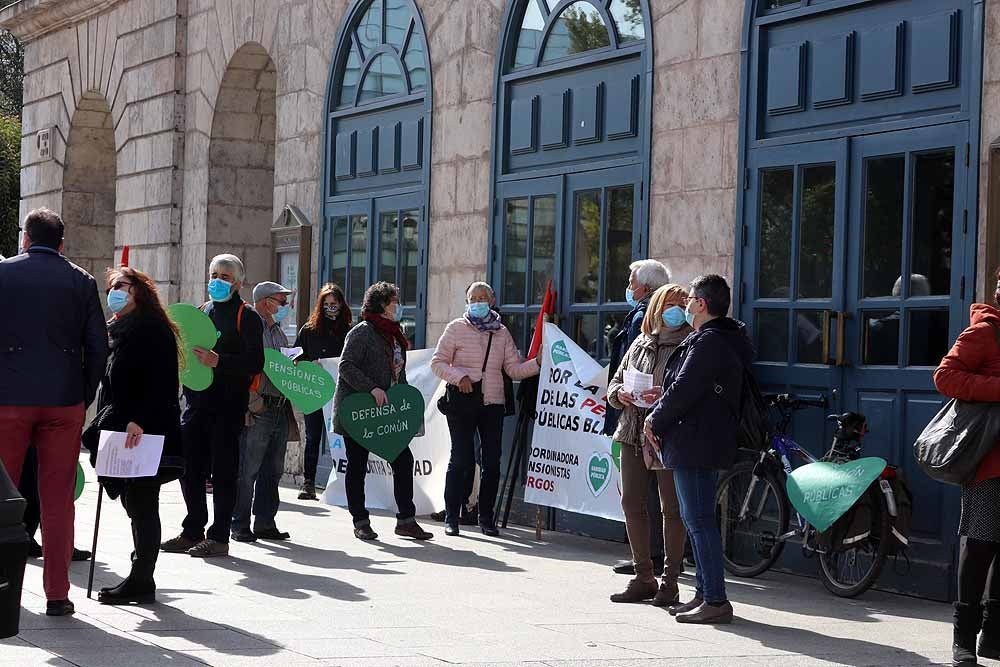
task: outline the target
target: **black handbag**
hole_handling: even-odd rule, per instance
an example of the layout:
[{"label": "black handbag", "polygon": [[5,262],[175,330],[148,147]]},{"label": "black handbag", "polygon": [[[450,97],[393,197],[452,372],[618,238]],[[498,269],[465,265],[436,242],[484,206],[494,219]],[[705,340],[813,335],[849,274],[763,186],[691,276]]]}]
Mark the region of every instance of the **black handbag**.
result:
[{"label": "black handbag", "polygon": [[[447,416],[451,416],[477,410],[485,405],[482,389],[482,380],[472,383],[473,389],[471,393],[462,393],[457,385],[447,384],[444,396],[440,397],[437,404],[439,412]],[[493,333],[490,333],[486,352],[481,373],[485,373],[492,345]]]},{"label": "black handbag", "polygon": [[[929,477],[938,481],[955,485],[965,485],[973,480],[980,463],[995,447],[1000,436],[1000,403],[970,402],[952,399],[937,414],[924,429],[914,444],[914,455],[918,464]],[[993,325],[994,332],[1000,345],[1000,329]]]}]

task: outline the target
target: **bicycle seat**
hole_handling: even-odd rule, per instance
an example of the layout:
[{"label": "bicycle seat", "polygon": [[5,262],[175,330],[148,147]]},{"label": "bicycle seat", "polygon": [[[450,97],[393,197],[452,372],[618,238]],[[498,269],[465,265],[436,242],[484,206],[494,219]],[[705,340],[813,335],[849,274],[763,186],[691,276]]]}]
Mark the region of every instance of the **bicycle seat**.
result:
[{"label": "bicycle seat", "polygon": [[857,439],[864,435],[867,431],[867,420],[864,414],[852,412],[848,412],[838,415],[829,415],[826,420],[838,422],[838,427],[835,433],[835,437],[852,440]]}]

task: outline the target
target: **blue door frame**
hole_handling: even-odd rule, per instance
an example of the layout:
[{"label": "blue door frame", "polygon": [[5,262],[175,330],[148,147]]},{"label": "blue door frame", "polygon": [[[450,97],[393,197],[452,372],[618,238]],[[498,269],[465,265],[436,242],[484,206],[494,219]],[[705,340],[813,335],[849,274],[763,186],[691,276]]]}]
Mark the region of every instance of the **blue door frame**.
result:
[{"label": "blue door frame", "polygon": [[[754,370],[764,386],[830,400],[830,412],[855,409],[868,415],[871,429],[864,450],[902,467],[914,491],[916,508],[909,574],[886,568],[880,586],[938,599],[954,598],[958,494],[928,479],[914,466],[910,444],[944,400],[932,387],[933,366],[967,322],[968,306],[974,298],[977,227],[978,161],[983,5],[979,1],[805,0],[792,6],[768,11],[762,2],[747,2],[742,71],[740,163],[745,191],[738,201],[735,311],[756,332],[760,356]],[[821,410],[799,414],[792,426],[803,444],[822,454],[831,435]],[[817,227],[832,232],[829,254],[806,268],[813,286],[802,291],[799,256],[817,237]],[[927,237],[930,174],[937,197],[951,196],[951,206],[940,205],[934,229],[942,235],[933,247]],[[835,181],[835,193],[824,192],[826,214],[817,216],[815,198],[803,197],[803,185],[815,188],[817,174]],[[814,572],[814,566],[789,553],[781,563],[789,569]],[[829,264],[829,282],[816,282],[817,268]],[[779,281],[759,271],[780,266]]]}]

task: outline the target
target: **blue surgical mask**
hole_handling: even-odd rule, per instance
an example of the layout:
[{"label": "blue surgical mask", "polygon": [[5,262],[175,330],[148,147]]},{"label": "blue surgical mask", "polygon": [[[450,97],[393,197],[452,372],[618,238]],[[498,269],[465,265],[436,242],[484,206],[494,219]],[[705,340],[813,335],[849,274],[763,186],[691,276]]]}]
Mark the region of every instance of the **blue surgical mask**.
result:
[{"label": "blue surgical mask", "polygon": [[280,306],[276,312],[273,316],[274,320],[279,323],[283,321],[287,316],[291,309],[291,305],[285,304],[287,305]]},{"label": "blue surgical mask", "polygon": [[490,310],[489,304],[485,302],[468,303],[467,312],[470,318],[477,319],[483,319],[489,314]]},{"label": "blue surgical mask", "polygon": [[394,321],[401,322],[403,318],[403,308],[402,304],[397,304],[394,314]]},{"label": "blue surgical mask", "polygon": [[669,308],[662,313],[662,319],[665,325],[672,328],[680,327],[686,320],[686,311],[680,307],[675,305]]},{"label": "blue surgical mask", "polygon": [[627,288],[625,292],[625,297],[626,301],[630,306],[634,307],[638,304],[634,296],[634,292],[631,288]]},{"label": "blue surgical mask", "polygon": [[231,297],[233,284],[218,278],[210,280],[207,287],[209,296],[213,302],[225,302]]},{"label": "blue surgical mask", "polygon": [[129,293],[123,290],[110,290],[107,295],[107,304],[110,311],[116,314],[123,310],[129,300]]}]

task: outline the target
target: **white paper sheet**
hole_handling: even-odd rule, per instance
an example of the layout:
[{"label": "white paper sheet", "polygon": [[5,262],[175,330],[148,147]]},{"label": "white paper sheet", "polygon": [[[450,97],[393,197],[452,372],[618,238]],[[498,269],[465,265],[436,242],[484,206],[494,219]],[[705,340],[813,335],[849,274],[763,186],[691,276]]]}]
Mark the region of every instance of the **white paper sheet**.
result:
[{"label": "white paper sheet", "polygon": [[164,437],[160,435],[143,434],[135,448],[125,449],[126,433],[105,431],[100,432],[96,469],[98,476],[122,478],[148,477],[156,475],[161,458],[164,445]]},{"label": "white paper sheet", "polygon": [[303,348],[299,347],[287,348],[283,347],[279,349],[283,355],[290,359],[294,359],[303,353]]},{"label": "white paper sheet", "polygon": [[653,375],[637,371],[633,369],[625,369],[623,376],[623,390],[631,394],[637,407],[646,408],[651,407],[652,404],[646,403],[641,399],[641,394],[653,387]]}]

